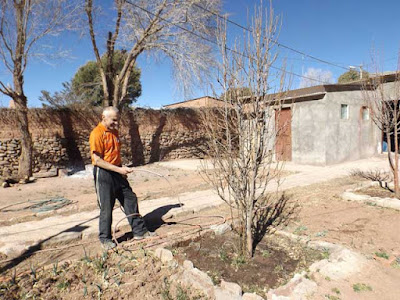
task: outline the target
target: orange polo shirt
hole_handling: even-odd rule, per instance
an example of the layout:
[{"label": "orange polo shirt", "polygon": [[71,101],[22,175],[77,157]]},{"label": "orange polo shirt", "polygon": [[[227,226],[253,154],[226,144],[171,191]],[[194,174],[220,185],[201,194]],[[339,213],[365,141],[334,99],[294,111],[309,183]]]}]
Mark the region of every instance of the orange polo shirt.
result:
[{"label": "orange polo shirt", "polygon": [[100,122],[93,130],[90,135],[89,143],[90,145],[90,150],[92,161],[93,166],[94,162],[92,154],[95,152],[105,161],[117,166],[121,166],[121,160],[120,151],[121,147],[119,139],[119,135],[117,130],[109,130]]}]

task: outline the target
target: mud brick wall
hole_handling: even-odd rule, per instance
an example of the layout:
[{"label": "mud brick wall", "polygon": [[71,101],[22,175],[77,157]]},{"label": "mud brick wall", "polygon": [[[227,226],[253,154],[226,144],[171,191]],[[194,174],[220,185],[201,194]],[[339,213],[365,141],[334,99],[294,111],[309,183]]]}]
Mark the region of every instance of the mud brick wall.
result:
[{"label": "mud brick wall", "polygon": [[[123,162],[137,165],[164,160],[169,160],[181,158],[193,158],[204,157],[205,141],[198,110],[192,109],[158,110],[145,109],[126,110],[122,115],[120,126],[120,138],[122,145],[122,152]],[[29,124],[33,142],[34,158],[33,173],[55,172],[60,168],[74,168],[79,169],[90,163],[89,136],[91,131],[101,119],[101,109],[91,109],[79,110],[38,108],[29,110]],[[0,177],[11,177],[17,174],[20,151],[20,135],[14,109],[0,109]]]}]

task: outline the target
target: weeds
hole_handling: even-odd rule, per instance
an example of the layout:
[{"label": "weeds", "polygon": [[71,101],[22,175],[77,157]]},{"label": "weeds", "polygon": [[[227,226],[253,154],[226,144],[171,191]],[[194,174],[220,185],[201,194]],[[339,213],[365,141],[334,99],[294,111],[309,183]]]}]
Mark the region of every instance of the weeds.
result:
[{"label": "weeds", "polygon": [[320,232],[318,232],[314,235],[317,237],[325,237],[328,232],[328,230],[324,230]]},{"label": "weeds", "polygon": [[236,256],[232,259],[232,263],[231,264],[236,268],[234,269],[239,269],[240,267],[246,263],[246,258],[242,255],[238,255]]},{"label": "weeds", "polygon": [[35,265],[31,263],[30,265],[31,275],[34,280],[38,279],[37,278],[37,266],[35,266]]},{"label": "weeds", "polygon": [[356,293],[357,292],[372,291],[372,287],[366,284],[362,283],[355,283],[357,284],[353,284],[353,289]]},{"label": "weeds", "polygon": [[87,264],[91,263],[92,260],[90,258],[87,252],[86,251],[86,250],[83,246],[84,253],[84,257],[80,260],[83,262],[87,263]]},{"label": "weeds", "polygon": [[214,285],[216,285],[220,284],[221,280],[221,274],[217,271],[207,271],[208,276],[210,277]]},{"label": "weeds", "polygon": [[167,277],[165,277],[164,280],[164,284],[163,288],[161,292],[161,296],[163,300],[174,300],[170,292],[170,284]]},{"label": "weeds", "polygon": [[117,267],[120,273],[123,274],[125,273],[125,267],[124,269],[121,265],[122,259],[117,263]]},{"label": "weeds", "polygon": [[52,272],[54,276],[57,276],[58,274],[58,261],[57,259],[55,263],[53,263],[52,268]]},{"label": "weeds", "polygon": [[338,296],[326,294],[325,297],[326,299],[331,300],[340,300],[340,298]]},{"label": "weeds", "polygon": [[400,269],[400,256],[398,257],[396,257],[396,258],[392,263],[391,265],[393,268]]},{"label": "weeds", "polygon": [[307,226],[302,225],[300,226],[299,226],[295,229],[293,233],[297,235],[301,234],[303,232],[308,230]]},{"label": "weeds", "polygon": [[219,252],[219,257],[222,261],[227,262],[229,259],[228,255],[225,249],[222,248]]},{"label": "weeds", "polygon": [[341,293],[339,289],[335,287],[336,288],[332,288],[332,292],[333,292],[338,295],[342,294]]},{"label": "weeds", "polygon": [[268,250],[263,250],[261,253],[264,258],[267,258],[271,256],[271,252]]},{"label": "weeds", "polygon": [[328,259],[330,255],[330,250],[327,248],[323,248],[321,254],[323,259]]},{"label": "weeds", "polygon": [[92,260],[94,270],[98,273],[104,273],[104,272],[106,268],[106,264],[108,256],[108,252],[105,251],[99,258],[98,256]]},{"label": "weeds", "polygon": [[389,255],[385,252],[375,252],[375,255],[378,257],[386,259],[389,259]]},{"label": "weeds", "polygon": [[15,269],[14,267],[13,272],[11,276],[10,284],[13,285],[17,284],[17,278],[16,267]]},{"label": "weeds", "polygon": [[177,286],[177,291],[176,300],[190,300],[189,296],[188,295],[186,290],[180,285]]},{"label": "weeds", "polygon": [[279,265],[276,265],[274,269],[274,273],[279,273],[283,271],[284,269],[282,265],[281,264],[277,264]]},{"label": "weeds", "polygon": [[68,280],[64,281],[64,280],[60,282],[59,282],[56,287],[61,291],[67,290],[70,286],[71,285],[69,281]]}]

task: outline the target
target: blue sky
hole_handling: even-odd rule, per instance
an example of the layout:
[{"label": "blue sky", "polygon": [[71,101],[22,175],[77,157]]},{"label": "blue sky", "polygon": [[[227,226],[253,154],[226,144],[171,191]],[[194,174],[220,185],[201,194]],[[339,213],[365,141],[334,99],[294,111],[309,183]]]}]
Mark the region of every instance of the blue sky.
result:
[{"label": "blue sky", "polygon": [[[374,46],[383,61],[383,70],[395,70],[397,65],[397,56],[400,45],[400,35],[397,30],[400,26],[400,19],[398,15],[400,8],[400,1],[392,0],[273,0],[274,13],[281,17],[282,25],[279,39],[280,43],[311,55],[344,67],[363,65],[365,69],[370,70],[371,50]],[[62,88],[62,82],[70,80],[81,65],[95,58],[88,39],[79,39],[71,34],[68,37],[57,41],[53,41],[55,48],[60,44],[71,51],[72,57],[66,60],[51,61],[51,65],[40,61],[30,60],[25,76],[25,93],[30,107],[42,106],[39,100],[40,90],[57,91]],[[167,60],[157,64],[148,60],[145,56],[141,56],[137,63],[142,71],[142,95],[138,100],[137,105],[157,108],[167,104],[201,96],[212,93],[209,89],[196,89],[192,95],[187,96],[177,93],[171,73],[170,65]],[[282,48],[281,57],[287,57],[288,69],[298,74],[304,74],[310,67],[331,72],[335,81],[345,70],[341,68],[319,62]],[[230,19],[243,25],[247,24],[247,10],[251,16],[255,4],[260,0],[224,0],[223,5],[223,13],[228,13]],[[233,37],[242,31],[230,24],[227,32]],[[11,82],[5,70],[0,70],[0,80]],[[300,78],[293,76],[292,88],[298,88]],[[0,99],[0,105],[8,106],[8,98],[2,95]],[[268,0],[263,2],[268,5]]]}]

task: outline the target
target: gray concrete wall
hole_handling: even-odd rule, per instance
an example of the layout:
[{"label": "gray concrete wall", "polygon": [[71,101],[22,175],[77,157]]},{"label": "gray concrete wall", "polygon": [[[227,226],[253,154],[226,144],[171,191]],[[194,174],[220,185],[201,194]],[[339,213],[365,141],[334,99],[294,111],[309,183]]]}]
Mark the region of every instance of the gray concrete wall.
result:
[{"label": "gray concrete wall", "polygon": [[[370,157],[378,154],[381,137],[381,133],[370,117],[369,120],[362,120],[362,116],[361,111],[362,107],[366,105],[361,91],[348,91],[346,92],[335,92],[327,93],[324,99],[326,112],[326,133],[325,137],[326,149],[326,164],[332,164],[364,158]],[[349,119],[341,119],[341,104],[347,104],[349,107]]]},{"label": "gray concrete wall", "polygon": [[325,165],[326,161],[326,144],[325,140],[326,132],[326,110],[325,99],[295,103],[292,109],[292,161],[296,163],[320,165]]}]

